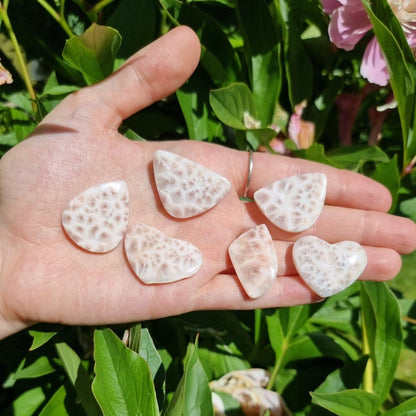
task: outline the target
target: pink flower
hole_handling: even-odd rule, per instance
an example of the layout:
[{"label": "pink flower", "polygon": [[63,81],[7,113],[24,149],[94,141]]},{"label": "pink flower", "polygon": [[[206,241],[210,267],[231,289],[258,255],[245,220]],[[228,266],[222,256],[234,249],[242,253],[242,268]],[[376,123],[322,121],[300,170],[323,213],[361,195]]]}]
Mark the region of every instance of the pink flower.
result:
[{"label": "pink flower", "polygon": [[[368,16],[361,0],[321,0],[325,13],[330,14],[331,18],[328,30],[331,41],[339,48],[347,50],[352,50],[355,46],[372,27]],[[366,47],[362,61],[360,72],[367,79],[371,82],[382,86],[387,85],[389,78],[385,59],[376,38],[373,38]],[[410,0],[388,0],[392,9],[403,28],[404,32],[409,44],[412,49],[416,49],[416,5],[414,1]]]}]

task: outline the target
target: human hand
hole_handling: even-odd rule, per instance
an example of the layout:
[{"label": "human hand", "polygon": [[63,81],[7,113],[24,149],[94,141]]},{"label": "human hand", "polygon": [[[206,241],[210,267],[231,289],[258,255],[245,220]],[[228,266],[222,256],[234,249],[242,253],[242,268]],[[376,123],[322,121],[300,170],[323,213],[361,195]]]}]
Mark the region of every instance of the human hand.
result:
[{"label": "human hand", "polygon": [[[313,234],[331,243],[343,240],[355,240],[366,247],[368,264],[360,279],[385,280],[392,278],[399,271],[401,263],[399,253],[406,253],[416,249],[416,226],[409,220],[386,214],[391,202],[389,192],[379,184],[361,175],[306,161],[260,153],[254,153],[254,167],[249,194],[278,179],[303,172],[324,172],[328,178],[327,204],[315,225],[304,233],[290,234],[279,230],[267,221],[253,202],[243,202],[239,200],[245,189],[249,154],[212,144],[188,141],[166,142],[133,142],[120,135],[117,130],[122,120],[174,91],[189,77],[198,62],[200,46],[196,35],[187,27],[179,27],[136,54],[119,70],[101,83],[84,89],[68,97],[44,119],[30,137],[7,153],[0,162],[0,249],[1,259],[0,282],[0,337],[4,337],[37,322],[56,322],[68,324],[107,324],[146,320],[202,309],[247,309],[286,306],[318,301],[318,297],[305,286],[297,274],[291,258],[291,246],[299,236]],[[196,276],[175,283],[160,285],[145,285],[136,277],[127,263],[122,244],[107,254],[91,254],[76,247],[64,233],[61,223],[62,212],[67,202],[80,192],[93,185],[112,180],[126,180],[130,193],[130,224],[142,222],[156,227],[169,236],[189,241],[201,250],[204,262]],[[165,213],[158,198],[151,169],[152,156],[156,149],[164,149],[186,157],[219,173],[231,181],[232,189],[219,204],[205,214],[186,220],[176,220]],[[273,288],[263,297],[253,300],[247,297],[238,282],[227,254],[229,244],[243,232],[259,223],[266,223],[272,235],[278,256],[279,272]]]}]

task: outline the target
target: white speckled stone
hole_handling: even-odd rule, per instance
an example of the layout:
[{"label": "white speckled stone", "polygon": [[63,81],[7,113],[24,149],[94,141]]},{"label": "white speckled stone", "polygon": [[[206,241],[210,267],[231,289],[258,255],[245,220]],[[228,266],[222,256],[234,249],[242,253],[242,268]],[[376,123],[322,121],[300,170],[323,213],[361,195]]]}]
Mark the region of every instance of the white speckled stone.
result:
[{"label": "white speckled stone", "polygon": [[250,298],[257,298],[263,296],[270,289],[274,282],[277,275],[278,267],[277,257],[273,242],[269,232],[266,226],[262,224],[243,233],[229,246],[229,254],[234,268],[244,290]]},{"label": "white speckled stone", "polygon": [[129,213],[129,196],[127,184],[123,181],[114,181],[97,185],[87,189],[71,200],[66,206],[62,215],[62,224],[68,236],[80,247],[90,252],[101,253],[107,252],[115,248],[121,241],[125,233],[127,225]]},{"label": "white speckled stone", "polygon": [[154,153],[153,164],[154,173],[157,189],[162,203],[167,212],[172,216],[176,218],[187,218],[192,217],[207,211],[217,204],[226,194],[229,190],[231,186],[227,179],[203,166],[179,155],[165,151],[159,150]]},{"label": "white speckled stone", "polygon": [[344,241],[334,244],[330,244],[314,236],[305,236],[296,241],[293,247],[293,258],[295,266],[299,274],[306,284],[316,293],[322,297],[327,297],[335,294],[343,290],[355,282],[367,265],[367,258],[366,253],[363,247],[357,243],[352,241]]},{"label": "white speckled stone", "polygon": [[305,173],[275,181],[275,182],[258,190],[254,194],[254,199],[258,207],[263,213],[273,224],[282,229],[289,232],[301,232],[312,226],[318,218],[323,208],[326,192],[327,184],[327,180],[325,175],[321,173]]},{"label": "white speckled stone", "polygon": [[179,239],[169,238],[157,228],[141,223],[128,228],[125,239],[125,251],[129,262],[133,270],[143,283],[149,284],[174,282],[192,276],[198,272],[202,264],[202,255],[198,248],[188,242]]}]

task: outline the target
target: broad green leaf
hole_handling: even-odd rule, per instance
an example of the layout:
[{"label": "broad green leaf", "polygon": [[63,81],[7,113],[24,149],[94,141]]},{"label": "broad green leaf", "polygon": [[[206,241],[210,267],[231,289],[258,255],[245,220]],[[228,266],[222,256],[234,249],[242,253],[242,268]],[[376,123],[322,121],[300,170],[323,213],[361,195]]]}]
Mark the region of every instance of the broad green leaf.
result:
[{"label": "broad green leaf", "polygon": [[185,3],[174,0],[158,0],[162,6],[169,14],[175,25],[180,24],[190,26],[197,34],[201,43],[201,56],[200,61],[202,66],[216,85],[221,86],[227,83],[236,81],[241,78],[241,67],[238,57],[218,21],[197,7]]},{"label": "broad green leaf", "polygon": [[267,5],[264,0],[241,0],[236,3],[238,15],[241,22],[241,29],[243,33],[246,58],[250,73],[251,87],[257,112],[257,116],[264,126],[268,126],[272,121],[277,103],[281,87],[280,48],[279,40],[274,22]]},{"label": "broad green leaf", "polygon": [[199,141],[206,140],[211,141],[216,138],[222,138],[223,134],[222,127],[218,121],[213,115],[209,102],[209,92],[212,87],[212,85],[203,73],[204,72],[197,69],[195,73],[181,89],[177,90],[176,94],[187,126],[188,136],[190,139]]},{"label": "broad green leaf", "polygon": [[41,377],[48,374],[55,372],[55,368],[51,365],[49,359],[45,356],[41,356],[34,361],[30,364],[26,366],[26,357],[22,360],[18,368],[15,373],[10,373],[3,385],[3,387],[12,387],[17,380],[26,379],[31,379]]},{"label": "broad green leaf", "polygon": [[93,391],[104,415],[121,416],[154,416],[159,415],[155,392],[151,377],[149,368],[145,360],[136,353],[125,346],[121,340],[109,329],[97,330],[94,337],[95,347],[95,378],[93,382]]},{"label": "broad green leaf", "polygon": [[148,364],[158,400],[159,407],[162,408],[163,406],[165,395],[165,369],[160,355],[154,344],[151,336],[147,328],[142,328],[140,323],[130,328],[129,341],[128,347],[139,354]]},{"label": "broad green leaf", "polygon": [[29,334],[33,337],[33,341],[30,350],[33,351],[47,343],[47,342],[59,332],[55,331],[47,331],[29,330]]},{"label": "broad green leaf", "polygon": [[87,416],[94,416],[102,414],[92,393],[91,386],[91,380],[88,373],[83,366],[80,358],[72,348],[65,343],[56,343],[56,349],[70,380],[75,389],[79,399]]},{"label": "broad green leaf", "polygon": [[367,361],[367,357],[361,357],[356,361],[352,361],[348,362],[342,367],[336,370],[329,375],[325,380],[314,392],[317,393],[334,393],[345,390],[350,389],[359,388],[362,382],[363,375],[366,365]]},{"label": "broad green leaf", "polygon": [[80,36],[74,36],[67,40],[63,51],[63,58],[74,68],[81,72],[87,84],[93,84],[103,79],[107,76],[112,73],[117,53],[121,43],[121,36],[114,28],[93,24]]},{"label": "broad green leaf", "polygon": [[2,411],[1,416],[31,416],[38,413],[37,412],[46,398],[45,394],[40,386],[35,388],[29,389],[25,391],[13,401],[13,403],[6,409]]},{"label": "broad green leaf", "polygon": [[337,164],[338,164],[349,170],[353,170],[357,171],[367,162],[380,162],[389,163],[389,158],[378,146],[360,145],[353,145],[351,146],[340,147],[330,151],[326,152],[326,157]]},{"label": "broad green leaf", "polygon": [[185,360],[184,369],[184,373],[171,401],[166,414],[168,416],[186,415],[187,416],[213,416],[213,410],[211,392],[206,375],[200,362],[198,356],[197,344],[189,344]]},{"label": "broad green leaf", "polygon": [[383,412],[383,416],[415,416],[416,414],[416,397],[414,397],[400,404],[394,408],[389,410],[384,413]]},{"label": "broad green leaf", "polygon": [[361,305],[363,330],[366,338],[364,342],[368,347],[369,351],[363,351],[364,354],[369,354],[370,365],[366,370],[366,382],[372,384],[367,387],[372,389],[379,396],[382,401],[386,398],[389,393],[394,377],[400,355],[402,339],[402,330],[400,309],[397,300],[393,294],[384,283],[377,282],[361,282]]},{"label": "broad green leaf", "polygon": [[285,356],[285,362],[314,359],[319,358],[335,359],[344,362],[348,361],[348,357],[343,349],[334,341],[332,337],[322,332],[312,332],[300,335],[299,335],[291,340],[288,344],[288,347]]},{"label": "broad green leaf", "polygon": [[416,221],[416,197],[415,197],[402,201],[400,204],[400,211],[406,216],[414,221]]},{"label": "broad green leaf", "polygon": [[341,166],[330,159],[325,155],[325,150],[322,144],[314,143],[307,149],[302,149],[294,150],[295,155],[301,158],[321,163],[336,167],[341,168]]},{"label": "broad green leaf", "polygon": [[361,390],[354,389],[335,393],[311,393],[313,402],[339,416],[375,416],[378,410],[380,403],[380,399],[377,395]]},{"label": "broad green leaf", "polygon": [[299,12],[297,2],[293,0],[280,0],[274,2],[278,4],[277,10],[284,43],[284,57],[290,101],[293,108],[304,100],[309,102],[312,94],[313,80],[313,67],[310,59],[305,49],[301,36],[304,29],[305,22]]},{"label": "broad green leaf", "polygon": [[137,51],[153,41],[157,34],[157,19],[155,3],[147,0],[124,0],[117,3],[114,11],[106,21],[106,25],[110,26],[118,31],[122,39],[118,55],[127,59]]},{"label": "broad green leaf", "polygon": [[227,87],[211,91],[209,98],[210,104],[219,120],[225,124],[235,129],[246,130],[247,128],[244,123],[244,114],[246,113],[251,117],[256,118],[256,111],[253,96],[248,86],[243,83],[234,83]]},{"label": "broad green leaf", "polygon": [[42,410],[39,416],[57,416],[55,415],[64,416],[70,416],[65,401],[67,398],[67,393],[65,388],[66,387],[62,385],[53,395],[45,406]]},{"label": "broad green leaf", "polygon": [[376,37],[386,59],[388,69],[390,77],[390,81],[398,106],[403,137],[404,163],[407,165],[411,158],[416,152],[416,133],[414,124],[416,121],[414,116],[416,95],[415,94],[416,64],[414,55],[408,44],[401,26],[393,12],[387,0],[380,0],[376,2],[368,0],[362,0],[372,23]]},{"label": "broad green leaf", "polygon": [[199,347],[198,350],[198,356],[208,378],[209,379],[216,379],[229,372],[239,370],[245,370],[250,368],[250,363],[246,360],[242,358],[232,354],[225,352],[218,352],[211,349]]},{"label": "broad green leaf", "polygon": [[373,179],[381,183],[388,188],[392,196],[392,205],[389,212],[394,212],[396,207],[398,197],[398,193],[400,188],[401,182],[400,175],[397,162],[397,155],[395,155],[390,161],[386,163],[382,162],[377,164],[374,172],[369,176]]}]

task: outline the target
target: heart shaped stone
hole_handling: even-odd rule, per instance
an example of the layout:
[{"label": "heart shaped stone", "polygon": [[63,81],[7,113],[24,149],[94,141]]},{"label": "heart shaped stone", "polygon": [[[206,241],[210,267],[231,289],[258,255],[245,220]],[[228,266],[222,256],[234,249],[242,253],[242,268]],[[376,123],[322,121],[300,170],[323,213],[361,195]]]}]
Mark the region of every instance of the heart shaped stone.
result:
[{"label": "heart shaped stone", "polygon": [[143,283],[149,284],[174,282],[192,276],[198,272],[202,264],[202,255],[198,248],[188,242],[181,240],[167,237],[164,233],[154,227],[141,223],[128,228],[125,239],[125,251],[129,262],[133,270]]},{"label": "heart shaped stone", "polygon": [[254,199],[258,207],[263,213],[273,224],[282,229],[289,232],[301,232],[312,226],[318,218],[323,208],[326,192],[327,184],[327,180],[325,175],[321,173],[305,173],[278,180],[269,185],[257,190],[254,194]]},{"label": "heart shaped stone", "polygon": [[261,224],[256,227],[249,230],[239,236],[229,247],[229,255],[237,275],[244,290],[250,298],[257,298],[266,294],[273,284],[277,275],[278,268],[277,255],[270,233],[265,225]]},{"label": "heart shaped stone", "polygon": [[70,238],[80,247],[90,252],[101,253],[107,252],[115,248],[121,241],[125,233],[127,225],[129,213],[129,194],[127,184],[123,181],[115,181],[96,185],[87,189],[71,200],[64,209],[62,216],[62,224],[65,231]]},{"label": "heart shaped stone", "polygon": [[352,241],[344,241],[334,244],[330,244],[322,240],[315,236],[305,236],[296,241],[293,247],[293,258],[295,266],[299,274],[306,284],[316,293],[322,297],[327,297],[335,294],[343,290],[355,282],[364,270],[367,264],[367,258],[366,253],[363,247],[357,243]]},{"label": "heart shaped stone", "polygon": [[154,153],[153,164],[154,175],[159,196],[164,207],[169,214],[176,218],[187,218],[192,217],[207,211],[217,204],[226,194],[229,190],[231,186],[227,179],[207,168],[199,164],[181,156],[163,150],[159,150]]}]

